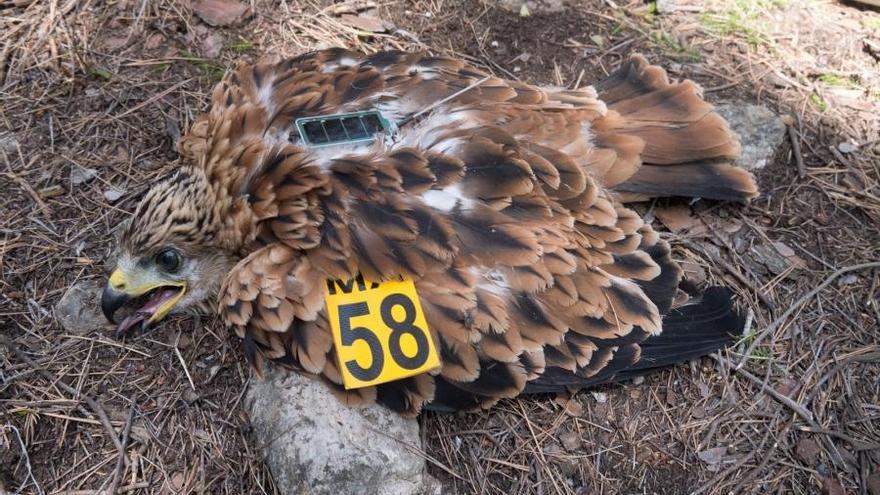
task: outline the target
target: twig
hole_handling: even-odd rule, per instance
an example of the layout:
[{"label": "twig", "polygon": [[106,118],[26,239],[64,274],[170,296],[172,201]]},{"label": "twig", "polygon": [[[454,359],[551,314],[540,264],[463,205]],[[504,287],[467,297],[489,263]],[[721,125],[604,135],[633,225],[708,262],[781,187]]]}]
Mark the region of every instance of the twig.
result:
[{"label": "twig", "polygon": [[4,345],[15,354],[17,358],[35,370],[50,382],[75,397],[79,396],[92,410],[98,418],[103,427],[107,430],[111,440],[122,455],[124,455],[124,449],[103,407],[94,399],[84,392],[80,392],[65,383],[39,365],[29,357],[10,339],[4,335],[0,335],[0,344]]},{"label": "twig", "polygon": [[712,259],[713,262],[719,265],[742,284],[747,287],[751,288],[757,297],[769,310],[774,311],[776,307],[771,300],[756,287],[754,283],[749,280],[746,276],[725,260],[718,257],[714,257],[695,243],[688,241],[681,241],[681,244],[690,250],[700,253],[706,258]]},{"label": "twig", "polygon": [[27,450],[23,440],[17,427],[11,424],[6,424],[2,426],[4,429],[9,428],[14,432],[18,442],[27,471],[27,476],[24,482],[19,486],[19,491],[22,491],[28,484],[28,478],[32,482],[38,493],[42,495],[44,492],[33,475],[32,468]]},{"label": "twig", "polygon": [[[764,392],[792,410],[801,417],[815,430],[824,430],[814,419],[812,412],[790,398],[780,393],[766,384],[759,378],[744,369],[731,367],[729,362],[716,353],[713,353],[708,356],[742,376],[756,385]],[[827,436],[823,436],[822,438],[831,456],[830,456],[835,466],[849,467],[840,454],[835,444],[829,440]]]},{"label": "twig", "polygon": [[820,285],[799,299],[784,312],[757,335],[743,354],[742,358],[735,368],[738,371],[745,365],[753,351],[757,348],[766,337],[782,324],[796,311],[830,284],[837,278],[842,275],[854,271],[858,271],[871,268],[880,267],[880,261],[874,261],[845,267],[833,273],[823,281]]},{"label": "twig", "polygon": [[189,83],[193,79],[186,79],[159,93],[140,103],[118,115],[112,116],[117,119],[121,118],[132,113],[136,112],[142,108],[155,102],[161,99]]},{"label": "twig", "polygon": [[131,429],[135,415],[136,405],[132,397],[132,404],[127,421],[123,430],[121,442],[122,450],[119,454],[117,460],[112,481],[108,491],[109,495],[116,495],[119,481],[122,479],[123,471],[125,464],[126,455],[125,450],[127,446]]},{"label": "twig", "polygon": [[798,175],[801,180],[806,177],[806,170],[800,146],[800,136],[799,132],[795,130],[794,125],[791,124],[787,126],[788,134],[792,147],[792,153],[793,153],[798,171]]},{"label": "twig", "polygon": [[744,369],[737,367],[732,367],[728,361],[716,353],[708,355],[718,362],[741,375],[760,387],[760,389],[777,400],[793,410],[800,416],[812,424],[815,424],[812,413],[803,406],[786,396],[780,393],[766,384],[759,378]]},{"label": "twig", "polygon": [[[178,348],[176,341],[173,348],[177,357],[181,364],[185,372],[185,374],[192,389],[194,392],[196,388],[193,381],[184,359]],[[179,341],[179,334],[177,340]]]},{"label": "twig", "polygon": [[706,483],[697,489],[690,493],[690,495],[698,495],[710,488],[716,487],[720,481],[733,472],[737,470],[750,461],[764,448],[770,435],[769,430],[763,439],[759,447],[740,459],[732,465],[714,476]]}]

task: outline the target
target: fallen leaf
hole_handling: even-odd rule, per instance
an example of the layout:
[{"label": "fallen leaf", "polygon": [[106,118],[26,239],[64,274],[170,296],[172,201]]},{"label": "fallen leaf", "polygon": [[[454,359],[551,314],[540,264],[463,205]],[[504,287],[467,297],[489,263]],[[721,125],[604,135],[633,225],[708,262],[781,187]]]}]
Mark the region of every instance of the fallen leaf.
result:
[{"label": "fallen leaf", "polygon": [[562,433],[559,437],[559,439],[565,449],[569,451],[574,451],[581,447],[582,442],[580,436],[573,432],[569,431]]},{"label": "fallen leaf", "polygon": [[152,50],[159,47],[165,42],[165,38],[162,34],[158,33],[154,33],[148,37],[143,46],[148,50]]},{"label": "fallen leaf", "polygon": [[193,11],[199,18],[210,26],[219,27],[228,26],[240,23],[252,15],[253,11],[250,7],[237,0],[195,0],[192,5]]},{"label": "fallen leaf", "polygon": [[668,229],[674,233],[690,230],[694,231],[694,233],[705,232],[707,227],[696,217],[691,214],[691,210],[685,206],[673,206],[669,207],[657,208],[654,213],[657,219],[661,221]]},{"label": "fallen leaf", "polygon": [[841,484],[834,479],[830,477],[824,477],[823,480],[823,493],[826,495],[847,495],[847,491],[843,487]]},{"label": "fallen leaf", "polygon": [[684,278],[698,285],[705,281],[707,277],[705,269],[699,264],[688,261],[681,261],[679,264],[683,272]]},{"label": "fallen leaf", "polygon": [[201,53],[208,58],[218,58],[223,47],[223,40],[217,34],[212,32],[202,38],[200,43],[201,47]]},{"label": "fallen leaf", "polygon": [[579,417],[583,415],[583,405],[578,401],[574,399],[570,399],[565,405],[565,412],[570,416],[575,417]]},{"label": "fallen leaf", "polygon": [[799,383],[795,380],[789,379],[785,379],[776,384],[774,388],[778,393],[787,397],[792,398],[792,396],[799,388]]},{"label": "fallen leaf", "polygon": [[373,16],[344,14],[339,18],[343,23],[360,31],[363,31],[371,33],[380,33],[388,30],[388,26],[386,22]]},{"label": "fallen leaf", "polygon": [[182,472],[178,471],[173,473],[170,479],[170,483],[174,491],[178,491],[182,490],[186,481],[186,475]]},{"label": "fallen leaf", "polygon": [[123,47],[128,43],[128,39],[124,37],[108,37],[103,40],[103,45],[106,50],[110,51],[114,51],[119,49]]},{"label": "fallen leaf", "polygon": [[62,186],[58,185],[53,185],[41,189],[37,191],[37,192],[41,199],[46,199],[59,196],[64,194],[64,190]]},{"label": "fallen leaf", "polygon": [[580,417],[583,413],[583,407],[581,403],[568,395],[563,393],[556,396],[554,400],[558,405],[562,406],[567,414],[573,417]]},{"label": "fallen leaf", "polygon": [[811,468],[813,466],[818,462],[821,449],[819,445],[813,440],[809,438],[803,438],[797,442],[795,452],[798,458]]},{"label": "fallen leaf", "polygon": [[880,472],[877,472],[867,477],[866,484],[869,495],[880,495]]},{"label": "fallen leaf", "polygon": [[707,384],[706,384],[702,382],[698,382],[697,387],[702,398],[706,398],[710,396],[710,390]]},{"label": "fallen leaf", "polygon": [[741,230],[744,224],[741,220],[733,218],[729,218],[731,219],[717,220],[716,219],[715,224],[721,228],[724,232],[732,234],[737,232]]},{"label": "fallen leaf", "polygon": [[772,273],[777,275],[787,270],[790,264],[790,263],[786,258],[779,254],[775,248],[763,244],[752,246],[751,251],[754,256],[755,261],[763,265]]}]

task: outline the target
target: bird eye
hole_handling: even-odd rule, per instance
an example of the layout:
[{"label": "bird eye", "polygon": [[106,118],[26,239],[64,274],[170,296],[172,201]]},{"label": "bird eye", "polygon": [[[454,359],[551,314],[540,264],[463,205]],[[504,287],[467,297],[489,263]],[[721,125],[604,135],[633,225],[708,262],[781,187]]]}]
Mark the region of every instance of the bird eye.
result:
[{"label": "bird eye", "polygon": [[173,273],[179,270],[182,264],[182,258],[179,252],[172,248],[165,248],[156,255],[155,262],[158,267],[162,270],[169,273]]}]

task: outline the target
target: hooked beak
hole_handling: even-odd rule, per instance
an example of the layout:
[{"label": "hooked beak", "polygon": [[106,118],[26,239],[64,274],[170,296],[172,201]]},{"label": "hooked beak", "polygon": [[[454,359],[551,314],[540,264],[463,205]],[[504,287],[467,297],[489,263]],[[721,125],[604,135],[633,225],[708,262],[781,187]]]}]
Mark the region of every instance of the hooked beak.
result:
[{"label": "hooked beak", "polygon": [[103,313],[109,322],[115,323],[114,316],[116,312],[132,299],[133,297],[124,292],[118,291],[109,283],[104,288],[101,298],[101,308]]},{"label": "hooked beak", "polygon": [[127,273],[116,267],[109,278],[101,296],[101,309],[108,321],[115,323],[115,314],[124,307],[131,306],[134,311],[123,319],[117,327],[117,336],[121,337],[129,334],[131,330],[139,326],[142,330],[165,317],[184,295],[186,291],[186,282],[159,278],[153,272],[145,272]]}]

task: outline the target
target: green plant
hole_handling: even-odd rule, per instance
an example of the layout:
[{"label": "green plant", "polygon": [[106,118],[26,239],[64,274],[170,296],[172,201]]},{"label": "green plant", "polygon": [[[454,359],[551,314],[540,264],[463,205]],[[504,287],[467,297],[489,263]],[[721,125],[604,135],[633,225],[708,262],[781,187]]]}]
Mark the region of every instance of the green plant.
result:
[{"label": "green plant", "polygon": [[677,37],[661,30],[656,30],[651,32],[651,41],[668,55],[673,58],[686,62],[692,63],[699,62],[701,58],[699,51],[692,47],[684,45]]},{"label": "green plant", "polygon": [[863,26],[868,29],[875,30],[880,30],[880,17],[866,17],[861,20]]},{"label": "green plant", "polygon": [[810,95],[810,100],[812,104],[818,108],[820,112],[824,112],[828,109],[828,105],[822,97],[815,93]]},{"label": "green plant", "polygon": [[782,8],[788,4],[787,0],[728,0],[714,2],[717,7],[706,12],[700,18],[701,22],[707,30],[719,36],[736,35],[743,37],[751,46],[772,45],[773,41],[766,18],[767,11]]},{"label": "green plant", "polygon": [[238,40],[227,43],[225,46],[228,49],[234,52],[241,54],[246,53],[254,49],[255,45],[251,42],[246,40]]},{"label": "green plant", "polygon": [[819,76],[818,80],[824,84],[831,86],[854,88],[862,88],[858,81],[851,77],[840,76],[840,75],[830,73],[826,73]]},{"label": "green plant", "polygon": [[183,51],[181,54],[181,58],[185,61],[190,63],[197,68],[207,77],[213,81],[219,81],[225,73],[226,67],[211,60],[199,57],[187,51]]}]

